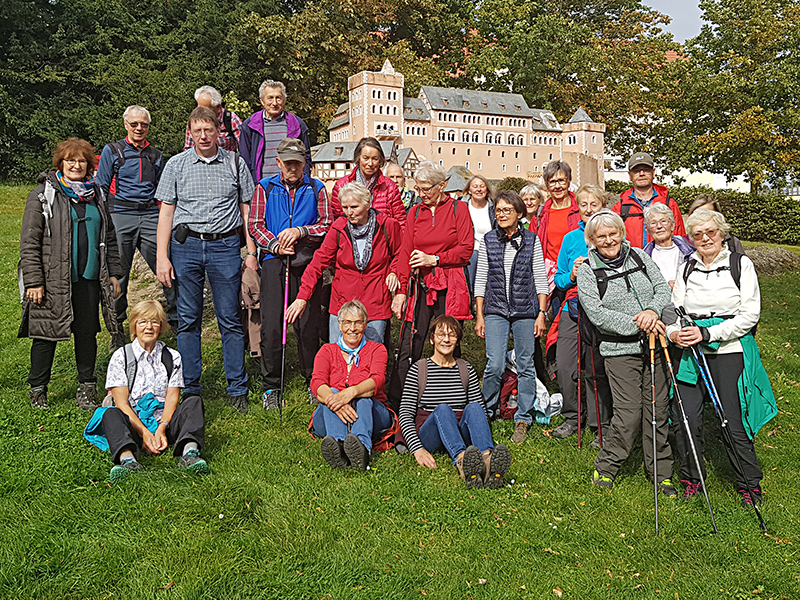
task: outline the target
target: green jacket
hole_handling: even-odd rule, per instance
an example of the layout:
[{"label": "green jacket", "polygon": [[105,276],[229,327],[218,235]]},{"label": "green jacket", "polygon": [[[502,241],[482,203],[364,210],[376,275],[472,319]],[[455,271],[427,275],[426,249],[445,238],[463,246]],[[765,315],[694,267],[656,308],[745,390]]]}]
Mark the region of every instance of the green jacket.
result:
[{"label": "green jacket", "polygon": [[[759,348],[751,332],[739,339],[743,349],[744,369],[738,381],[738,388],[743,424],[748,437],[752,440],[761,428],[779,412],[768,375],[761,362]],[[681,359],[677,376],[678,381],[691,385],[696,385],[699,374],[699,369],[692,357],[691,349],[684,349]],[[723,322],[719,317],[709,319],[697,319],[697,326],[706,327]],[[713,342],[706,345],[709,349],[714,350],[719,346],[719,342]]]}]

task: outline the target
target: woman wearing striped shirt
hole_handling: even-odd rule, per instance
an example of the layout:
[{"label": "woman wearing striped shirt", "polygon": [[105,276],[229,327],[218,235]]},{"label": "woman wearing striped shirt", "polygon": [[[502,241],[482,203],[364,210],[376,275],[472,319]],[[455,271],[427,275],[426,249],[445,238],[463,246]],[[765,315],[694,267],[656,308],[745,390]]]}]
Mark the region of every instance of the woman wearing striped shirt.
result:
[{"label": "woman wearing striped shirt", "polygon": [[461,339],[463,331],[461,323],[452,316],[444,315],[432,319],[428,337],[434,348],[432,358],[419,360],[411,367],[406,378],[400,408],[400,426],[409,450],[420,465],[435,469],[438,465],[431,453],[447,452],[468,488],[479,487],[500,488],[510,465],[510,453],[505,445],[494,446],[476,372],[465,360],[454,358],[454,351]]},{"label": "woman wearing striped shirt", "polygon": [[526,207],[520,196],[514,191],[503,191],[498,194],[495,205],[497,227],[484,236],[479,249],[475,290],[477,314],[476,334],[486,339],[487,365],[484,375],[483,398],[490,411],[494,411],[498,403],[510,331],[513,333],[518,379],[518,408],[514,415],[515,431],[511,439],[515,443],[522,443],[533,420],[536,394],[536,375],[534,364],[535,338],[545,333],[545,310],[548,286],[542,247],[537,235],[519,224],[526,213]]}]

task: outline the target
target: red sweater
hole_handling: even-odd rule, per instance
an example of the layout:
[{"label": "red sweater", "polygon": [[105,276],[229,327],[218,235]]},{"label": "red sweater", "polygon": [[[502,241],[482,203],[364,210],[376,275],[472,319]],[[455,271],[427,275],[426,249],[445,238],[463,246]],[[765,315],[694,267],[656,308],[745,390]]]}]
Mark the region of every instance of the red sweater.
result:
[{"label": "red sweater", "polygon": [[[546,251],[548,242],[548,231],[551,207],[553,203],[552,199],[548,199],[545,204],[543,209],[539,217],[539,222],[537,234],[540,240],[544,251]],[[568,218],[567,216],[569,231],[579,228],[580,216],[575,195],[569,191],[571,202]],[[552,245],[559,245],[561,241]]]},{"label": "red sweater", "polygon": [[[406,211],[401,198],[399,189],[395,183],[379,172],[379,179],[372,191],[372,202],[371,207],[382,213],[397,220],[402,230],[406,223]],[[350,174],[344,176],[335,183],[332,192],[330,204],[332,215],[334,219],[344,214],[338,197],[340,187],[356,180],[356,166]]]},{"label": "red sweater", "polygon": [[[626,229],[626,238],[633,247],[643,248],[649,240],[646,235],[644,223],[644,212],[641,204],[632,197],[635,191],[631,188],[620,195],[621,200],[614,205],[612,210],[622,216]],[[686,236],[685,227],[680,209],[676,201],[669,196],[668,188],[661,185],[654,185],[655,197],[651,200],[650,205],[660,202],[666,204],[673,213],[675,224],[673,236]]]},{"label": "red sweater", "polygon": [[[437,290],[447,290],[446,313],[460,320],[471,319],[470,306],[470,297],[464,270],[472,255],[474,246],[473,226],[467,205],[447,196],[433,211],[423,203],[410,208],[397,265],[401,293],[408,293],[408,284],[410,276],[409,258],[414,249],[418,249],[429,255],[439,255],[439,267],[419,269],[423,279],[428,288],[427,304],[434,305]],[[405,319],[410,321],[413,307],[410,301]]]},{"label": "red sweater", "polygon": [[396,220],[378,212],[377,216],[378,228],[373,241],[372,256],[363,273],[356,268],[353,253],[353,244],[346,231],[347,219],[342,216],[335,220],[319,249],[315,251],[311,262],[303,273],[301,284],[297,297],[304,300],[309,300],[324,269],[334,264],[336,269],[332,285],[329,313],[336,315],[345,302],[355,299],[359,300],[365,305],[370,320],[387,319],[391,317],[391,295],[385,281],[388,274],[393,271],[392,264],[397,258],[401,242],[400,226]]},{"label": "red sweater", "polygon": [[341,391],[347,387],[357,385],[370,378],[374,380],[376,387],[373,398],[387,404],[387,398],[385,390],[385,377],[388,355],[384,345],[367,340],[359,355],[360,359],[358,366],[353,365],[351,370],[348,374],[346,363],[341,350],[336,343],[323,344],[315,358],[310,388],[315,395],[319,387],[324,384]]}]

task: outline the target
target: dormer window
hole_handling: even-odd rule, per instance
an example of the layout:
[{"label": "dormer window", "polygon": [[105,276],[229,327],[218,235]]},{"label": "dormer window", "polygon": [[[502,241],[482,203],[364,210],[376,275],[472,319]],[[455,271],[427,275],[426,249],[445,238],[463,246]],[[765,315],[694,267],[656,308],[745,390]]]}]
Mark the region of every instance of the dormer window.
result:
[{"label": "dormer window", "polygon": [[448,99],[444,99],[442,100],[444,105],[447,106],[449,105],[449,103]]}]

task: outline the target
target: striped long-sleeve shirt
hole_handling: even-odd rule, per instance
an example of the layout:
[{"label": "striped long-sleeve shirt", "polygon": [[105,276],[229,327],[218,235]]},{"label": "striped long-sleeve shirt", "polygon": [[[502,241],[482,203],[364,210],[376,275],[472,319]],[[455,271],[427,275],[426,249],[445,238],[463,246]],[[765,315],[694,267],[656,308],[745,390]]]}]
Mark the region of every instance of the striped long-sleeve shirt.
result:
[{"label": "striped long-sleeve shirt", "polygon": [[[537,235],[534,244],[531,265],[537,294],[541,293],[548,294],[548,283],[542,246]],[[488,256],[485,241],[481,240],[478,252],[478,261],[476,269],[474,295],[484,297],[489,273]],[[504,267],[506,282],[506,297],[510,299],[510,278],[513,268],[513,263],[518,251],[512,244],[507,243],[504,250]]]},{"label": "striped long-sleeve shirt", "polygon": [[399,420],[403,436],[411,454],[423,448],[415,426],[416,413],[420,409],[431,412],[441,404],[447,404],[455,411],[462,411],[469,402],[479,401],[485,408],[477,374],[471,365],[467,363],[469,387],[466,394],[463,387],[458,366],[444,367],[437,365],[432,359],[427,358],[427,381],[421,399],[419,395],[418,364],[414,363],[407,374],[399,412]]}]

